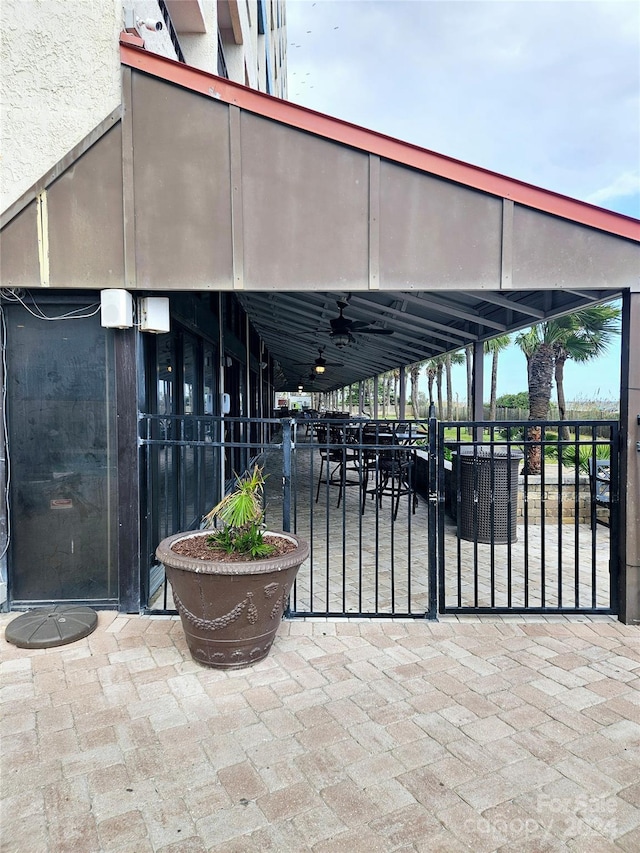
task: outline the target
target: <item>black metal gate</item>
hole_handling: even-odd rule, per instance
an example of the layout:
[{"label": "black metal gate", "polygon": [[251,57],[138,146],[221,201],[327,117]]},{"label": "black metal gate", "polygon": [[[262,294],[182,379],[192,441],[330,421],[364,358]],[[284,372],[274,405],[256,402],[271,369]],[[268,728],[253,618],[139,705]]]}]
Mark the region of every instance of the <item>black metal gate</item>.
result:
[{"label": "black metal gate", "polygon": [[617,613],[618,519],[618,423],[614,421],[528,422],[438,424],[438,573],[439,613]]},{"label": "black metal gate", "polygon": [[217,499],[222,485],[229,488],[235,471],[241,472],[256,461],[264,467],[267,478],[265,493],[268,525],[297,533],[309,541],[311,555],[299,571],[290,601],[289,616],[325,616],[435,618],[437,598],[433,567],[436,556],[436,502],[428,502],[429,483],[435,483],[435,432],[424,422],[371,421],[334,413],[336,417],[267,419],[254,420],[203,416],[141,416],[141,437],[145,530],[143,534],[143,609],[149,612],[174,612],[170,590],[153,556],[159,539],[181,529],[192,529]]},{"label": "black metal gate", "polygon": [[310,561],[300,569],[291,599],[291,616],[337,616],[435,618],[437,601],[433,564],[436,557],[436,504],[428,501],[429,483],[435,481],[435,432],[429,430],[428,422],[374,421],[332,412],[328,417],[295,421],[293,428],[295,436],[292,463],[292,529],[310,542]]},{"label": "black metal gate", "polygon": [[[238,473],[257,462],[266,468],[267,525],[297,533],[310,542],[310,557],[301,568],[290,600],[289,616],[436,618],[438,613],[609,613],[617,611],[618,423],[613,421],[486,423],[438,423],[435,417],[427,421],[372,421],[337,412],[322,418],[247,419],[204,416],[140,416],[144,506],[142,608],[148,612],[175,612],[164,576],[153,555],[160,537],[199,525],[200,520]],[[530,473],[536,461],[542,462],[539,475]]]}]

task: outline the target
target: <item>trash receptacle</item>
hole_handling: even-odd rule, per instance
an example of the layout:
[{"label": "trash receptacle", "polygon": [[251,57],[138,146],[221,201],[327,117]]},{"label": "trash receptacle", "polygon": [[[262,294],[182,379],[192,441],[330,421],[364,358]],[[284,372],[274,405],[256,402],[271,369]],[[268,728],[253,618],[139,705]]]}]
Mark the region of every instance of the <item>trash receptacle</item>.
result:
[{"label": "trash receptacle", "polygon": [[459,448],[459,483],[460,515],[458,523],[458,536],[463,539],[487,544],[493,542],[497,544],[517,542],[517,507],[519,467],[524,456],[522,452],[487,445]]}]

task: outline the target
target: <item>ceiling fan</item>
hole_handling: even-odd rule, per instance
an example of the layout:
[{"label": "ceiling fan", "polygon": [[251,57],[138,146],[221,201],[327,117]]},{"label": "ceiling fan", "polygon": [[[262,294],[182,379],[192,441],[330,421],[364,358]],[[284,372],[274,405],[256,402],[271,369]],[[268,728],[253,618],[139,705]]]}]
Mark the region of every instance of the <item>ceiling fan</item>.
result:
[{"label": "ceiling fan", "polygon": [[330,336],[332,341],[338,348],[342,348],[355,341],[354,334],[360,333],[382,335],[389,335],[394,334],[392,330],[374,327],[365,321],[354,321],[344,317],[343,312],[346,307],[348,307],[348,302],[343,300],[338,300],[339,316],[330,320],[331,331]]},{"label": "ceiling fan", "polygon": [[[323,356],[323,352],[327,347],[320,347],[318,350],[319,355],[317,359],[315,359],[312,369],[312,376],[315,374],[320,375],[324,373],[327,367],[341,367],[345,364],[326,361]],[[304,362],[295,364],[306,364]]]}]

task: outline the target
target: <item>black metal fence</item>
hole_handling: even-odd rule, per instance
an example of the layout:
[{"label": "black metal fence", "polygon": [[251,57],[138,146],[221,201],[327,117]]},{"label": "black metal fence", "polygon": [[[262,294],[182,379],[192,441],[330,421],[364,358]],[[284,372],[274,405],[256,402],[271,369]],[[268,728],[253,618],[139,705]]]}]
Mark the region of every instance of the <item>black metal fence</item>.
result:
[{"label": "black metal fence", "polygon": [[[614,421],[525,422],[473,423],[439,423],[439,612],[494,612],[617,612],[618,520],[618,423]],[[603,501],[595,501],[594,460],[600,460],[607,477]]]},{"label": "black metal fence", "polygon": [[436,592],[432,571],[436,556],[436,515],[428,510],[429,459],[435,460],[435,452],[429,453],[430,434],[427,422],[369,421],[346,416],[298,422],[295,426],[296,437],[292,476],[293,489],[292,528],[310,542],[311,554],[308,564],[301,567],[291,600],[291,615],[364,616],[422,618],[436,616]]},{"label": "black metal fence", "polygon": [[[311,555],[299,570],[288,615],[431,618],[440,613],[543,612],[616,612],[618,478],[618,422],[439,423],[435,421],[372,421],[332,412],[332,417],[267,419],[141,416],[140,435],[146,527],[143,533],[143,607],[150,612],[174,612],[170,592],[153,554],[160,539],[180,530],[193,529],[239,474],[257,462],[266,469],[266,522],[273,529],[291,530],[309,541]],[[610,460],[600,471],[609,477],[603,500],[595,501],[589,460]]]}]

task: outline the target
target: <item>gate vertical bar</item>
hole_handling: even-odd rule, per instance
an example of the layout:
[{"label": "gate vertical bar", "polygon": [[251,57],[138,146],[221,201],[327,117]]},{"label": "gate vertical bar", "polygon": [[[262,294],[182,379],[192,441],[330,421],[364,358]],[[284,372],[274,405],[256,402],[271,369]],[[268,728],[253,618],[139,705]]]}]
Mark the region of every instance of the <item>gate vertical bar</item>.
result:
[{"label": "gate vertical bar", "polygon": [[288,533],[291,528],[291,466],[292,444],[291,438],[292,434],[292,419],[284,420],[283,418],[282,423],[283,474],[282,480],[283,486],[283,530]]},{"label": "gate vertical bar", "polygon": [[[428,583],[429,587],[428,598],[428,618],[436,619],[438,608],[438,592],[439,570],[444,571],[443,549],[444,545],[444,431],[442,435],[442,440],[438,443],[438,422],[435,416],[435,405],[431,403],[429,411],[428,436],[429,455],[428,512],[427,530],[428,540],[428,560],[429,572]],[[444,594],[443,577],[440,581],[440,595]],[[440,550],[443,556],[438,560]]]},{"label": "gate vertical bar", "polygon": [[619,613],[620,598],[619,579],[620,549],[620,460],[624,433],[621,432],[619,423],[613,423],[610,428],[609,438],[610,444],[610,504],[609,513],[610,535],[610,573],[609,577],[610,585],[610,606],[614,613]]}]

